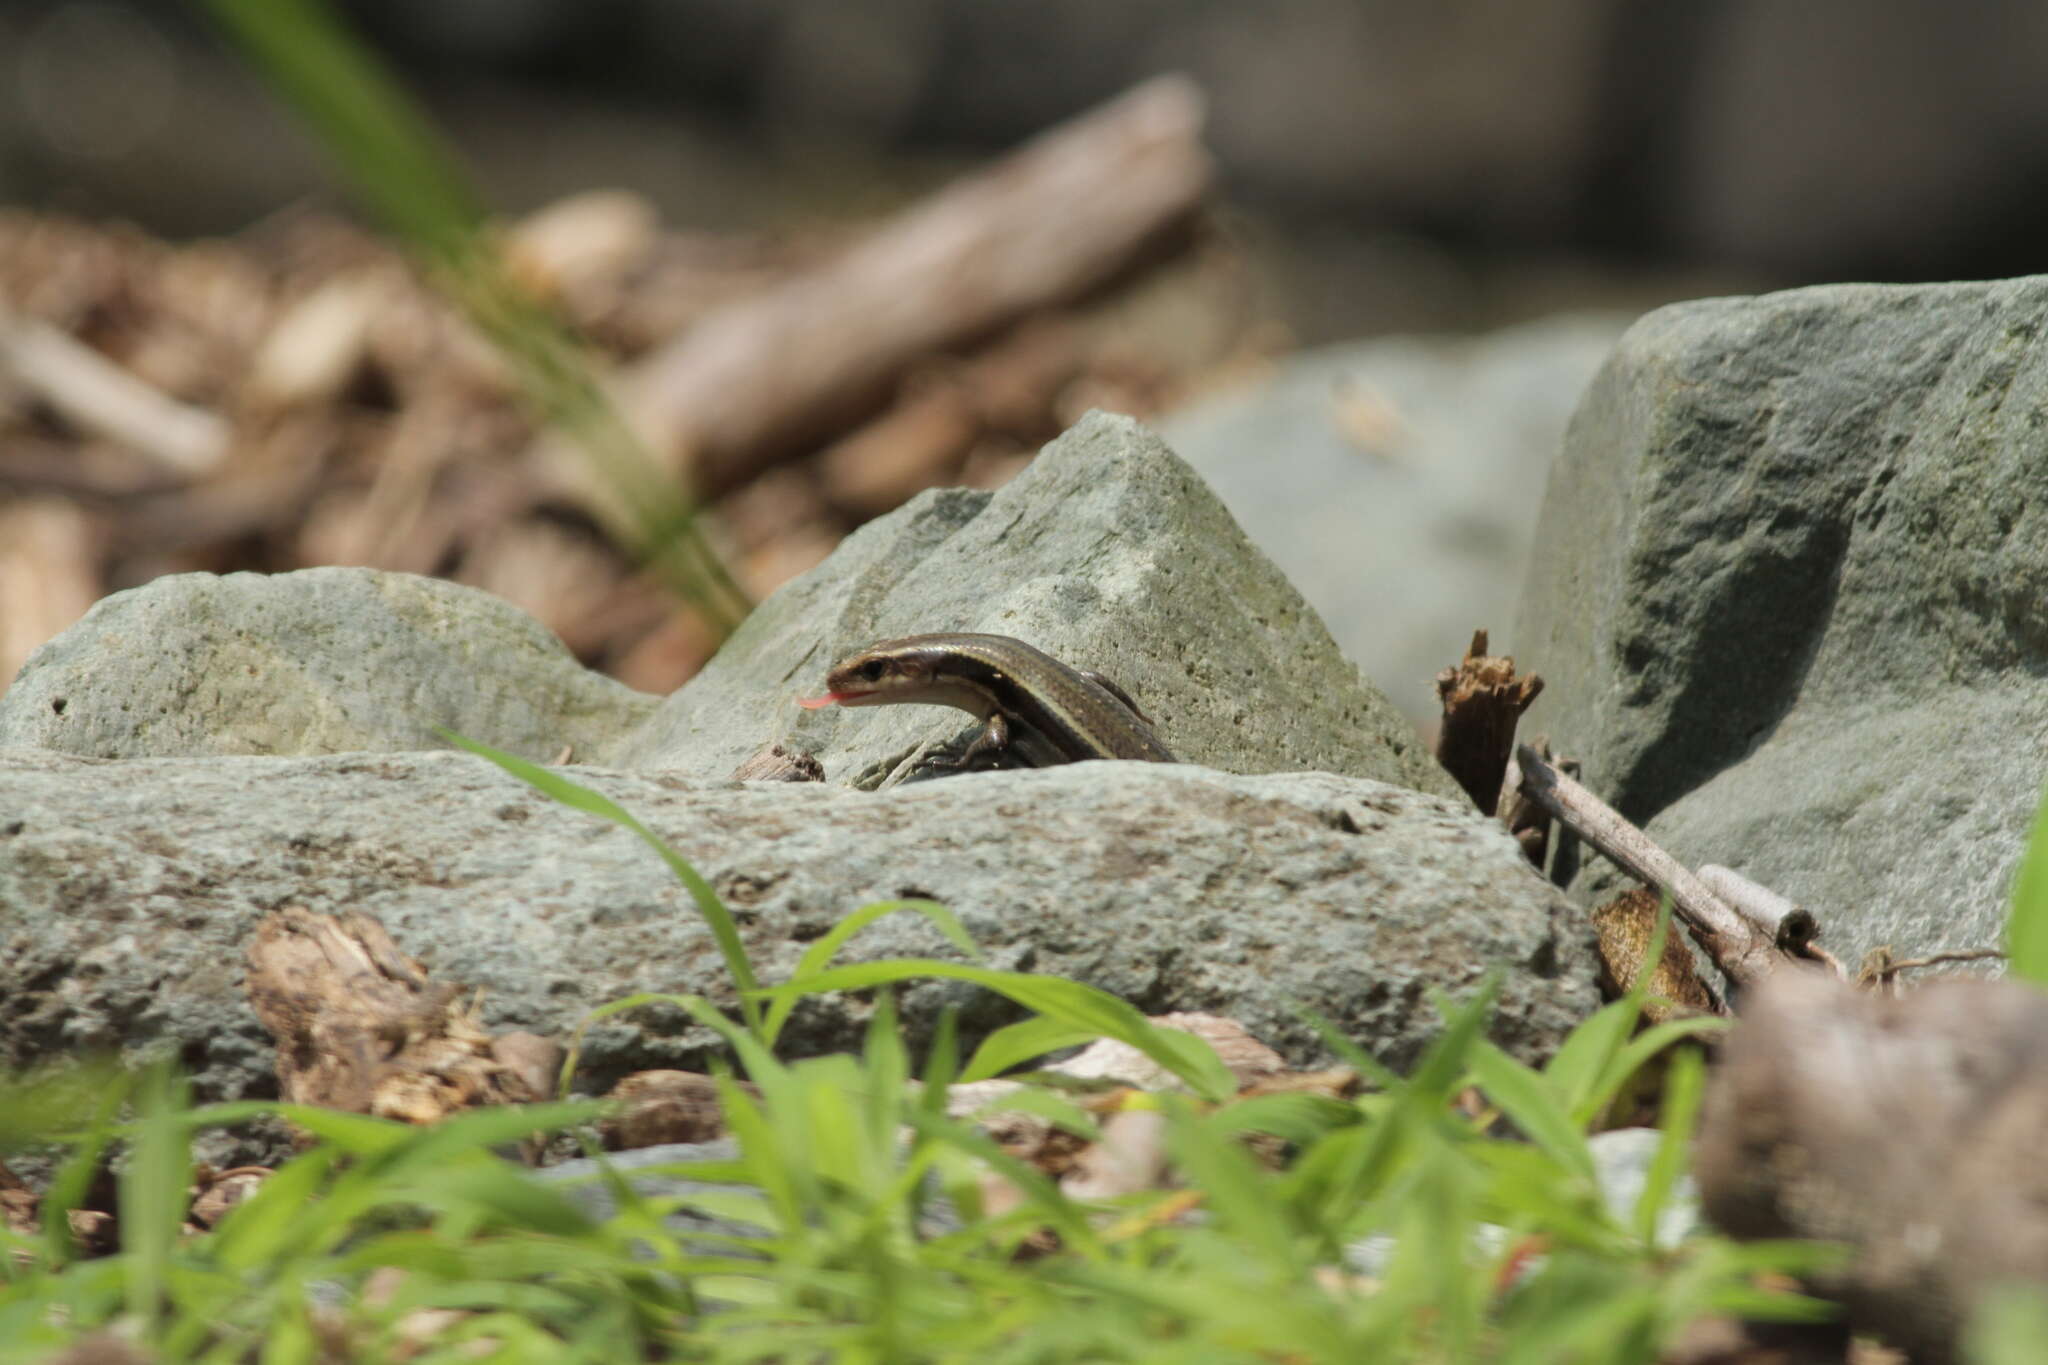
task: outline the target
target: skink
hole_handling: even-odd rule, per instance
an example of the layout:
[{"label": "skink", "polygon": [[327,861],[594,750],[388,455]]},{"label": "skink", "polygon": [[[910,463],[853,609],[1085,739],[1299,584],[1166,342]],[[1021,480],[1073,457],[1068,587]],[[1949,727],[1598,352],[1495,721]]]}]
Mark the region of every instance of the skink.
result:
[{"label": "skink", "polygon": [[934,760],[945,766],[963,766],[980,753],[1012,749],[1035,766],[1100,759],[1176,762],[1130,697],[1108,679],[1078,670],[1015,638],[994,634],[936,633],[878,642],[848,657],[829,669],[826,695],[798,701],[804,708],[910,703],[952,706],[984,719],[984,729],[956,760]]}]

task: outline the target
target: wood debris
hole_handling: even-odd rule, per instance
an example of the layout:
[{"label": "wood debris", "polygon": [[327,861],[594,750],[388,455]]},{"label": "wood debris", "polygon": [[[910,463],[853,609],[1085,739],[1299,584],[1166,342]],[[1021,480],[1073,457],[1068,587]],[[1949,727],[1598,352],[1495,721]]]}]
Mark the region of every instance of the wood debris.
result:
[{"label": "wood debris", "polygon": [[510,1066],[493,1054],[493,1041],[456,984],[432,981],[423,965],[399,951],[379,921],[359,912],[329,918],[293,906],[268,916],[258,925],[248,951],[250,967],[247,989],[255,1014],[276,1040],[280,1097],[285,1101],[426,1124],[478,1105],[539,1100],[548,1094],[533,1091],[529,1069]]},{"label": "wood debris", "polygon": [[[446,576],[508,596],[559,634],[582,661],[647,691],[673,690],[717,647],[716,630],[649,582],[606,519],[604,498],[535,421],[504,360],[395,250],[347,224],[302,211],[278,216],[232,239],[174,247],[127,228],[0,210],[0,497],[11,518],[0,534],[0,682],[101,595],[174,571],[275,571],[350,563]],[[509,276],[555,309],[671,458],[711,497],[707,520],[737,579],[757,598],[819,561],[850,530],[936,482],[1000,483],[1089,402],[1109,397],[1140,418],[1239,367],[1259,334],[1241,253],[1198,217],[1210,174],[1198,97],[1171,78],[1144,86],[880,222],[723,236],[667,230],[644,199],[613,189],[577,194],[496,233]],[[1162,290],[1177,301],[1150,323],[1138,309]]]},{"label": "wood debris", "polygon": [[1490,815],[1497,811],[1520,717],[1540,694],[1544,685],[1540,675],[1515,673],[1513,658],[1488,656],[1488,631],[1476,629],[1466,654],[1457,666],[1441,671],[1434,682],[1443,712],[1435,749],[1437,760],[1457,779],[1479,809]]},{"label": "wood debris", "polygon": [[[1601,988],[1609,1000],[1621,996],[1641,977],[1659,917],[1661,896],[1647,887],[1634,887],[1593,910],[1591,915],[1601,967]],[[1652,1024],[1691,1013],[1726,1014],[1725,1006],[1710,984],[1701,978],[1691,953],[1674,925],[1648,978],[1642,1018]]]}]

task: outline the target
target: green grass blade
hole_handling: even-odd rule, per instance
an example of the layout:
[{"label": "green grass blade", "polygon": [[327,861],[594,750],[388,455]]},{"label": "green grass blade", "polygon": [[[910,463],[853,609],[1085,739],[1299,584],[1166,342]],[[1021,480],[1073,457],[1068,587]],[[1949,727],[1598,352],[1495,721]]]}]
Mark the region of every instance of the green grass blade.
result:
[{"label": "green grass blade", "polygon": [[1453,1006],[1439,999],[1446,1016],[1446,1027],[1427,1052],[1422,1063],[1405,1084],[1411,1101],[1436,1108],[1451,1098],[1465,1071],[1468,1057],[1475,1042],[1481,1037],[1499,987],[1499,973],[1489,973],[1478,992],[1464,1006]]},{"label": "green grass blade", "polygon": [[58,1169],[43,1200],[40,1208],[46,1260],[52,1267],[72,1260],[76,1249],[67,1214],[83,1206],[114,1133],[114,1117],[132,1089],[133,1077],[117,1073],[100,1097],[88,1127]]},{"label": "green grass blade", "polygon": [[865,1091],[868,1146],[875,1152],[887,1152],[893,1149],[900,1111],[906,1101],[909,1077],[909,1059],[901,1038],[893,994],[884,991],[879,998],[865,1034],[863,1075],[857,1079]]},{"label": "green grass blade", "polygon": [[1517,1061],[1485,1038],[1474,1039],[1467,1058],[1472,1074],[1489,1101],[1503,1112],[1529,1138],[1564,1169],[1592,1184],[1596,1179],[1594,1160],[1579,1125],[1575,1123],[1561,1096],[1543,1075]]},{"label": "green grass blade", "polygon": [[590,1217],[558,1191],[527,1177],[522,1170],[502,1162],[451,1170],[444,1161],[420,1173],[410,1184],[410,1194],[426,1206],[448,1209],[464,1204],[504,1225],[567,1239],[591,1237],[597,1227]]},{"label": "green grass blade", "polygon": [[759,1003],[752,994],[760,988],[733,917],[706,879],[687,861],[616,802],[539,765],[470,740],[438,726],[436,730],[444,739],[493,763],[562,805],[609,821],[633,833],[657,853],[687,890],[711,933],[740,996],[742,1015],[756,1037],[766,1037]]},{"label": "green grass blade", "polygon": [[1716,1016],[1696,1015],[1670,1019],[1644,1030],[1626,1044],[1609,1062],[1595,1089],[1587,1097],[1583,1110],[1587,1123],[1608,1105],[1631,1076],[1660,1052],[1681,1039],[1725,1031],[1733,1026],[1733,1020]]},{"label": "green grass blade", "polygon": [[2006,948],[2012,975],[2039,985],[2048,985],[2048,797],[2044,797],[2036,816],[2029,841],[2016,874],[2006,931]]},{"label": "green grass blade", "polygon": [[1211,1128],[1224,1135],[1267,1134],[1304,1147],[1321,1140],[1331,1132],[1360,1123],[1363,1117],[1355,1105],[1321,1095],[1305,1093],[1278,1093],[1255,1096],[1223,1107],[1206,1121]]},{"label": "green grass blade", "polygon": [[386,75],[377,60],[342,28],[324,5],[305,0],[204,0],[217,21],[298,110],[380,216],[408,238],[441,256],[462,252],[483,217],[482,201],[470,188],[462,168],[412,102]]},{"label": "green grass blade", "polygon": [[1665,1073],[1660,1142],[1646,1173],[1644,1185],[1633,1212],[1635,1233],[1647,1247],[1656,1245],[1659,1220],[1684,1167],[1704,1088],[1704,1059],[1696,1047],[1677,1048]]},{"label": "green grass blade", "polygon": [[[886,900],[862,907],[841,920],[805,951],[791,980],[801,979],[822,972],[847,942],[866,927],[889,914],[906,911],[922,914],[972,961],[984,962],[984,955],[952,911],[941,903],[923,899]],[[764,1041],[772,1047],[801,997],[793,995],[772,1000],[764,1023]]]},{"label": "green grass blade", "polygon": [[191,1170],[186,1136],[175,1114],[185,1104],[184,1084],[168,1065],[159,1063],[142,1072],[135,1090],[138,1118],[129,1128],[129,1155],[118,1181],[120,1235],[123,1258],[128,1263],[127,1299],[129,1315],[138,1323],[153,1327],[167,1306],[170,1262],[184,1219]]},{"label": "green grass blade", "polygon": [[[1554,1084],[1562,1087],[1573,1121],[1582,1128],[1591,1123],[1612,1096],[1613,1089],[1601,1094],[1615,1059],[1637,1026],[1654,974],[1662,960],[1672,923],[1671,901],[1667,891],[1660,899],[1658,916],[1641,965],[1623,997],[1607,1006],[1574,1028],[1544,1071]],[[1616,1090],[1633,1067],[1612,1082]]]},{"label": "green grass blade", "polygon": [[960,1077],[964,1083],[993,1078],[1019,1065],[1058,1050],[1092,1041],[1101,1035],[1092,1028],[1076,1026],[1058,1018],[1036,1016],[1001,1028],[984,1039]]},{"label": "green grass blade", "polygon": [[439,282],[513,367],[525,393],[545,419],[573,435],[610,495],[594,506],[646,566],[694,606],[720,636],[732,630],[751,604],[703,535],[695,506],[614,408],[581,345],[556,318],[510,278],[483,232],[483,205],[457,159],[378,61],[321,0],[203,0],[216,22],[309,125],[370,207],[425,258]]},{"label": "green grass blade", "polygon": [[1257,1166],[1243,1145],[1198,1121],[1182,1098],[1168,1096],[1166,1100],[1172,1121],[1167,1142],[1186,1181],[1204,1194],[1204,1203],[1231,1236],[1243,1239],[1247,1252],[1278,1283],[1307,1275],[1302,1242],[1287,1221],[1285,1202],[1273,1196],[1271,1177]]},{"label": "green grass blade", "polygon": [[947,1092],[959,1076],[958,1043],[958,1005],[949,1004],[942,1008],[927,1055],[923,1077],[923,1108],[941,1114],[945,1113]]},{"label": "green grass blade", "polygon": [[1546,1066],[1543,1073],[1564,1098],[1575,1122],[1582,1126],[1591,1121],[1599,1107],[1590,1100],[1615,1055],[1624,1047],[1640,1016],[1641,998],[1632,993],[1607,1004],[1575,1026]]},{"label": "green grass blade", "polygon": [[1994,1288],[1983,1296],[1965,1329],[1964,1340],[1968,1365],[2035,1365],[2048,1358],[2048,1294],[2038,1286],[2014,1285]]},{"label": "green grass blade", "polygon": [[250,1271],[285,1262],[295,1249],[309,1244],[328,1224],[314,1204],[315,1196],[343,1155],[340,1148],[324,1144],[290,1160],[263,1181],[251,1196],[231,1209],[216,1231],[213,1241],[214,1254],[223,1266],[233,1270]]},{"label": "green grass blade", "polygon": [[1180,1078],[1204,1098],[1220,1101],[1236,1092],[1236,1081],[1209,1045],[1193,1035],[1152,1025],[1135,1007],[1113,995],[1078,982],[927,959],[906,959],[840,967],[763,992],[768,996],[865,989],[933,976],[964,980],[987,987],[1040,1014],[1065,1020],[1072,1027],[1127,1042]]}]

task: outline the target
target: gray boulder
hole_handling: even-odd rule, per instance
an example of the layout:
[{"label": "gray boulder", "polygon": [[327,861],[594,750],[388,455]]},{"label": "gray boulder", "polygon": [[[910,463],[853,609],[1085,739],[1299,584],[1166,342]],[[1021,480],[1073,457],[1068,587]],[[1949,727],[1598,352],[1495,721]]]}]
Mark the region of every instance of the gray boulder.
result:
[{"label": "gray boulder", "polygon": [[[732,908],[762,979],[786,979],[805,946],[858,906],[881,898],[930,897],[952,906],[996,967],[1054,974],[1098,985],[1151,1012],[1224,1012],[1298,1062],[1320,1057],[1322,1044],[1296,1011],[1313,1010],[1394,1066],[1410,1064],[1441,1022],[1428,992],[1469,990],[1494,965],[1508,972],[1494,1035],[1523,1058],[1541,1058],[1597,1003],[1584,919],[1525,865],[1504,832],[1463,805],[1394,786],[1322,773],[1237,777],[1187,765],[1125,763],[972,774],[871,794],[823,784],[735,783],[586,768],[575,775],[632,811],[697,865]],[[97,1049],[172,1049],[214,1098],[266,1093],[271,1050],[243,996],[243,949],[257,920],[279,906],[372,913],[440,978],[484,987],[487,1024],[566,1036],[593,1007],[640,991],[697,992],[730,1006],[734,997],[708,932],[661,860],[626,831],[556,805],[482,761],[461,753],[104,761],[19,750],[0,759],[0,1066]],[[649,1009],[596,1025],[584,1039],[585,1080],[600,1085],[638,1067],[701,1067],[719,1042],[674,1009]],[[869,1006],[842,995],[805,1004],[785,1038],[798,1054],[857,1046]],[[961,1002],[970,1034],[1014,1016],[998,999],[955,982],[929,982],[903,994],[904,1019],[920,1034],[943,1003]],[[853,939],[853,959],[953,953],[921,916],[898,914]]]},{"label": "gray boulder", "polygon": [[996,493],[935,490],[855,533],[824,563],[762,604],[698,677],[670,697],[622,751],[621,765],[723,776],[771,740],[817,755],[830,781],[873,787],[923,742],[962,738],[979,724],[963,713],[926,707],[801,711],[795,699],[821,690],[824,671],[836,658],[882,638],[950,629],[1012,635],[1119,682],[1157,722],[1165,741],[1182,759],[1240,773],[1320,770],[1385,781],[1453,797],[1459,790],[1383,695],[1343,658],[1320,619],[1193,471],[1148,430],[1129,418],[1096,412],[1049,445],[1024,472]]},{"label": "gray boulder", "polygon": [[1260,385],[1210,399],[1165,421],[1164,438],[1192,465],[1319,614],[1339,646],[1416,724],[1437,718],[1435,673],[1460,657],[1475,628],[1489,628],[1498,653],[1515,649],[1509,630],[1544,486],[1574,405],[1626,325],[1618,314],[1557,317],[1475,338],[1403,337],[1330,347],[1289,357]]},{"label": "gray boulder", "polygon": [[584,761],[602,761],[624,733],[650,714],[658,700],[582,667],[544,626],[502,599],[480,590],[414,575],[357,568],[318,568],[277,576],[188,574],[164,577],[100,601],[77,624],[39,649],[0,697],[0,748],[40,748],[97,758],[303,755],[446,748],[431,728],[436,724],[529,758],[550,759],[567,745]]},{"label": "gray boulder", "polygon": [[2048,404],[2048,364],[2041,363],[2048,278],[1909,287],[1839,286],[1679,305],[1650,314],[1629,332],[1581,405],[1550,483],[1516,635],[1521,660],[1551,684],[1524,724],[1584,760],[1586,781],[1689,863],[1725,863],[1813,908],[1838,953],[1996,944],[2012,871],[2048,771],[2048,467],[2040,435]]}]

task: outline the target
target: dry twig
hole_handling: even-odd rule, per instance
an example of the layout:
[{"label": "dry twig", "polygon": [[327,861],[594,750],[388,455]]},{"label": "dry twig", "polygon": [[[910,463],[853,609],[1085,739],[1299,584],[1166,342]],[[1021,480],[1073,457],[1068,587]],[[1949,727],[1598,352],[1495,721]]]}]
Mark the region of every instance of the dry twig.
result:
[{"label": "dry twig", "polygon": [[1739,987],[1748,987],[1770,975],[1781,956],[1772,936],[1729,907],[1692,873],[1627,820],[1525,744],[1517,747],[1516,758],[1522,774],[1521,791],[1631,876],[1670,895],[1674,911],[1718,970]]},{"label": "dry twig", "polygon": [[1696,872],[1702,883],[1756,927],[1771,936],[1775,947],[1785,955],[1815,960],[1843,979],[1848,975],[1841,962],[1818,943],[1819,925],[1813,914],[1786,897],[1723,866],[1706,863]]},{"label": "dry twig", "polygon": [[1889,946],[1874,949],[1866,955],[1858,970],[1855,980],[1857,985],[1887,992],[1895,987],[1898,975],[1904,971],[1951,964],[2002,959],[2006,953],[1997,949],[1953,950],[1937,952],[1915,959],[1895,959]]}]

